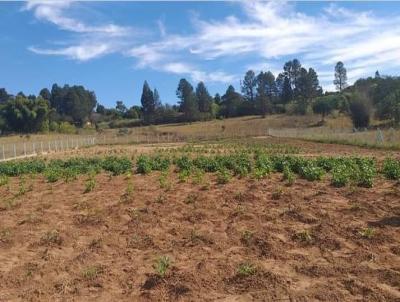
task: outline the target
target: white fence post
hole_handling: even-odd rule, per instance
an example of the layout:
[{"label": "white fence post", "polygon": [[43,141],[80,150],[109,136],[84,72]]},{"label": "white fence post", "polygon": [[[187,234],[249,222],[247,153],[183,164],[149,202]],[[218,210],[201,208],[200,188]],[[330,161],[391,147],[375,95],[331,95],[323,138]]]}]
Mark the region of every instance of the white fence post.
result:
[{"label": "white fence post", "polygon": [[14,157],[15,159],[17,155],[16,154],[16,146],[15,142],[13,146],[14,148]]}]

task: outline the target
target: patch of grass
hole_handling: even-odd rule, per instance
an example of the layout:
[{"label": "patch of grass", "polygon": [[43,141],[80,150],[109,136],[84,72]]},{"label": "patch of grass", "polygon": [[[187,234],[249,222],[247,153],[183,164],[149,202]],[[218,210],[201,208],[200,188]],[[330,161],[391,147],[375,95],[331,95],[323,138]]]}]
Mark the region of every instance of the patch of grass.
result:
[{"label": "patch of grass", "polygon": [[156,261],[156,262],[153,266],[154,269],[157,274],[162,278],[164,278],[167,272],[171,265],[171,261],[169,257],[167,256],[160,256]]},{"label": "patch of grass", "polygon": [[229,183],[232,177],[232,175],[228,169],[222,169],[217,172],[217,183],[220,184],[225,184]]},{"label": "patch of grass", "polygon": [[96,185],[96,180],[94,176],[92,175],[90,175],[88,179],[85,182],[85,188],[84,193],[89,193],[89,192],[93,191]]},{"label": "patch of grass", "polygon": [[375,235],[375,229],[371,228],[372,227],[368,227],[366,228],[365,228],[359,231],[359,234],[362,238],[369,239],[373,238]]},{"label": "patch of grass", "polygon": [[242,232],[241,241],[247,245],[249,245],[254,236],[254,233],[253,232],[249,230],[246,230]]},{"label": "patch of grass", "polygon": [[101,266],[96,265],[94,266],[89,266],[83,269],[82,273],[82,277],[87,280],[95,280],[99,275],[103,273],[103,270]]},{"label": "patch of grass", "polygon": [[313,239],[311,235],[311,232],[308,230],[304,230],[295,234],[295,238],[300,241],[306,243],[310,243],[314,240]]},{"label": "patch of grass", "polygon": [[238,276],[245,277],[250,276],[255,274],[257,270],[255,266],[252,264],[248,262],[244,262],[246,263],[242,263],[238,266],[237,273]]}]

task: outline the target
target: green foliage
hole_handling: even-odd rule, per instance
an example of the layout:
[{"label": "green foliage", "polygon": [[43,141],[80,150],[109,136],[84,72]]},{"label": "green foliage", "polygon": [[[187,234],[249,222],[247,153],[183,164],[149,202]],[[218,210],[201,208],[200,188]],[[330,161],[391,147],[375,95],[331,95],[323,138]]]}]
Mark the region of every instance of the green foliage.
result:
[{"label": "green foliage", "polygon": [[242,276],[240,277],[245,277],[250,276],[255,274],[257,270],[256,268],[253,264],[246,262],[240,264],[237,270],[237,275]]},{"label": "green foliage", "polygon": [[341,164],[337,164],[339,165],[334,166],[332,170],[332,177],[331,182],[333,186],[337,187],[341,187],[346,186],[351,179],[351,167]]},{"label": "green foliage", "polygon": [[156,261],[156,262],[153,267],[158,275],[163,278],[166,274],[171,265],[171,261],[169,257],[167,256],[160,256]]},{"label": "green foliage", "polygon": [[288,165],[284,165],[283,172],[283,179],[287,181],[288,185],[292,185],[295,181],[296,178],[294,173],[292,171]]},{"label": "green foliage", "polygon": [[106,157],[102,162],[101,164],[102,168],[106,171],[112,172],[113,175],[120,175],[128,172],[132,170],[132,163],[128,158],[124,157]]},{"label": "green foliage", "polygon": [[231,179],[232,177],[231,173],[228,169],[224,168],[223,168],[217,171],[217,183],[220,184],[224,184],[228,183]]},{"label": "green foliage", "polygon": [[27,133],[38,132],[45,128],[44,124],[48,122],[48,115],[50,110],[48,102],[40,97],[33,100],[28,99],[20,95],[19,95],[14,99],[10,99],[1,107],[0,112],[0,116],[5,122],[5,126],[7,130],[11,131]]},{"label": "green foliage", "polygon": [[138,173],[143,174],[147,174],[151,172],[152,170],[152,165],[150,157],[145,155],[140,155],[136,163],[137,171]]},{"label": "green foliage", "polygon": [[321,180],[322,177],[325,173],[324,169],[320,167],[319,167],[312,162],[310,161],[300,168],[300,172],[301,176],[309,181]]},{"label": "green foliage", "polygon": [[0,175],[0,186],[3,186],[8,184],[9,182],[9,177],[5,175]]},{"label": "green foliage", "polygon": [[382,171],[385,176],[387,179],[400,180],[400,162],[396,160],[388,158],[387,160],[386,158],[383,164]]}]

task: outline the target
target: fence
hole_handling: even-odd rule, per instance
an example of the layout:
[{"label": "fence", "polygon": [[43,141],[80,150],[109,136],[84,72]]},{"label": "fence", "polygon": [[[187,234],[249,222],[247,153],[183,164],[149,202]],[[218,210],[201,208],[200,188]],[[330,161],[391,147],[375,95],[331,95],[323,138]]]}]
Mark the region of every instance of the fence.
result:
[{"label": "fence", "polygon": [[92,146],[96,144],[96,137],[80,137],[78,138],[68,138],[56,140],[40,141],[29,141],[12,143],[0,144],[0,161],[4,161],[14,159],[31,157],[36,156],[42,154],[46,154],[54,152],[64,151],[82,148],[83,147]]}]

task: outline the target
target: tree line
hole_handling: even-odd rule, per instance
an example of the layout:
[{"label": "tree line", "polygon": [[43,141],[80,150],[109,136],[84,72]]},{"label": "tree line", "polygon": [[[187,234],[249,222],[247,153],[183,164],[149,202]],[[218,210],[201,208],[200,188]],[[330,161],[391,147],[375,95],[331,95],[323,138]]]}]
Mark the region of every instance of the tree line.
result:
[{"label": "tree line", "polygon": [[141,97],[141,106],[136,105],[129,108],[121,101],[117,101],[115,108],[108,108],[98,103],[94,92],[86,89],[82,86],[59,86],[55,83],[49,91],[46,87],[40,91],[38,96],[32,95],[26,96],[21,92],[15,96],[9,95],[4,88],[0,88],[0,127],[3,132],[73,131],[77,127],[106,125],[114,127],[198,121],[250,115],[257,115],[264,117],[270,114],[293,114],[302,115],[312,113],[321,114],[321,123],[324,123],[325,117],[335,111],[340,114],[346,114],[351,117],[355,128],[368,127],[372,117],[387,121],[393,125],[400,125],[400,77],[382,76],[377,71],[374,77],[360,79],[350,86],[347,82],[347,70],[342,62],[338,62],[334,69],[334,82],[337,92],[323,92],[319,82],[317,72],[312,68],[304,68],[298,59],[294,59],[285,63],[281,72],[276,76],[270,71],[262,71],[257,74],[252,70],[247,71],[240,83],[240,93],[230,84],[222,96],[218,93],[212,96],[203,81],[194,86],[184,78],[179,81],[176,91],[179,102],[175,105],[163,104],[156,88],[152,90],[147,81],[144,82]]}]

